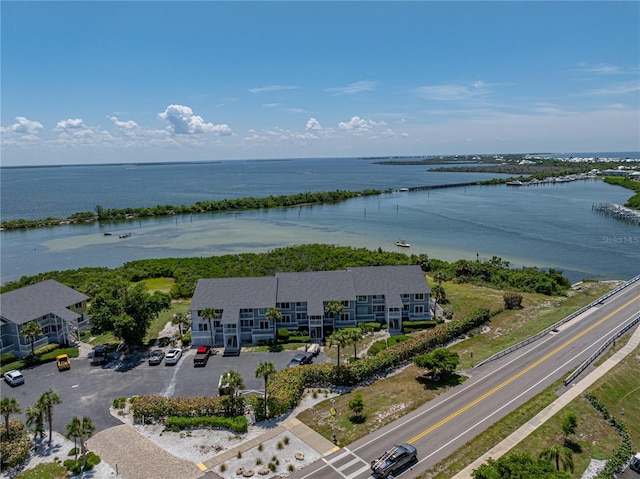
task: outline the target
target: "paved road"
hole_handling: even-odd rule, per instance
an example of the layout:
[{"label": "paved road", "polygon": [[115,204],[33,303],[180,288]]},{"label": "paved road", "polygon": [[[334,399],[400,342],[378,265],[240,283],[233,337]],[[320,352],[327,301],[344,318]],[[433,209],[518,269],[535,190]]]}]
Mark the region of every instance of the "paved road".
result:
[{"label": "paved road", "polygon": [[[419,462],[405,473],[403,477],[414,477],[430,468],[497,421],[542,391],[554,382],[565,377],[595,351],[608,337],[640,313],[640,281],[562,327],[557,331],[511,354],[471,372],[473,376],[463,384],[397,421],[313,464],[304,470],[294,474],[291,478],[320,479],[357,479],[370,477],[369,463],[393,443],[409,442],[418,449]],[[558,395],[562,394],[569,386],[560,388]]]},{"label": "paved road", "polygon": [[[25,384],[11,389],[2,381],[2,396],[15,397],[23,410],[34,403],[43,392],[51,388],[61,395],[63,402],[54,408],[54,430],[63,434],[72,416],[90,416],[96,426],[96,432],[122,423],[109,414],[109,408],[114,398],[138,395],[193,396],[206,395],[217,395],[218,380],[221,374],[232,369],[239,371],[243,378],[246,390],[264,390],[264,381],[254,377],[255,370],[260,361],[271,361],[279,371],[286,366],[297,351],[284,351],[277,353],[249,353],[228,357],[218,355],[212,356],[205,367],[194,368],[192,359],[195,349],[189,349],[185,353],[176,366],[149,366],[146,360],[148,353],[127,355],[126,360],[111,360],[105,367],[92,365],[88,357],[73,359],[70,371],[59,372],[55,363],[48,363],[24,370]],[[314,362],[322,362],[328,358],[322,353]]]}]

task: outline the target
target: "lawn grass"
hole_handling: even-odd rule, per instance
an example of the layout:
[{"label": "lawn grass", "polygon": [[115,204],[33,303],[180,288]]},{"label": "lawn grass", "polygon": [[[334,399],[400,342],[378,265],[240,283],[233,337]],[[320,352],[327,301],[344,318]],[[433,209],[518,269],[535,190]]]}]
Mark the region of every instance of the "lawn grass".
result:
[{"label": "lawn grass", "polygon": [[65,479],[70,477],[69,473],[65,467],[62,464],[55,462],[40,464],[33,468],[24,471],[14,478],[16,479]]},{"label": "lawn grass", "polygon": [[[443,392],[458,384],[465,379],[457,375],[435,382],[425,378],[422,370],[413,365],[409,366],[391,376],[376,382],[369,386],[355,389],[348,393],[335,397],[333,406],[337,412],[336,417],[332,418],[330,411],[332,404],[330,399],[326,399],[315,406],[302,412],[296,417],[326,438],[332,441],[332,433],[335,432],[340,445],[345,446],[414,410]],[[356,393],[360,393],[365,407],[363,413],[365,420],[361,422],[352,422],[348,403]],[[316,394],[320,394],[316,389]]]},{"label": "lawn grass", "polygon": [[145,344],[152,342],[159,337],[160,333],[168,323],[172,321],[174,314],[181,312],[186,312],[189,310],[190,302],[185,300],[179,300],[175,301],[172,301],[170,309],[162,312],[151,323],[147,331],[147,334],[145,338]]},{"label": "lawn grass", "polygon": [[160,278],[151,278],[140,281],[147,289],[151,293],[158,291],[168,293],[175,282],[175,278],[162,277]]}]

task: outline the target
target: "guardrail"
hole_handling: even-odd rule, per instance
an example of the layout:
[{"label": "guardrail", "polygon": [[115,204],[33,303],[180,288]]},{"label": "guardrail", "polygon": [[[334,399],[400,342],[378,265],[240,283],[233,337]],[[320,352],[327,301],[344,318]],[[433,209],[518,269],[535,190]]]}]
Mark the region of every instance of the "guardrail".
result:
[{"label": "guardrail", "polygon": [[564,385],[566,386],[574,380],[578,376],[599,356],[617,339],[634,326],[640,321],[640,314],[630,323],[610,337],[603,345],[586,360],[564,380]]},{"label": "guardrail", "polygon": [[504,350],[497,353],[475,365],[474,368],[477,368],[496,359],[500,358],[541,338],[560,326],[568,322],[595,306],[602,303],[612,296],[636,282],[640,280],[640,275],[633,278],[595,300],[542,331]]}]

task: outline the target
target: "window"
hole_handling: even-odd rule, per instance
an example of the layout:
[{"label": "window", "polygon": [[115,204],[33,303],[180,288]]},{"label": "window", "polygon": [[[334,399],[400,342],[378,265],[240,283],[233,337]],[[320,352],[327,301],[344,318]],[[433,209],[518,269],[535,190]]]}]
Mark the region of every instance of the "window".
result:
[{"label": "window", "polygon": [[306,307],[306,303],[302,302],[296,302],[296,307],[299,308]]},{"label": "window", "polygon": [[357,302],[362,303],[367,302],[367,296],[362,296],[362,295],[357,297]]},{"label": "window", "polygon": [[299,312],[297,313],[296,314],[296,321],[303,321],[307,319],[307,313],[303,312]]},{"label": "window", "polygon": [[254,321],[251,319],[241,319],[241,327],[246,328],[252,328],[254,324]]},{"label": "window", "polygon": [[415,294],[415,299],[418,300],[424,300],[424,293],[419,293]]},{"label": "window", "polygon": [[280,309],[284,309],[287,310],[291,309],[290,307],[290,303],[288,302],[284,303],[279,303],[277,307]]},{"label": "window", "polygon": [[422,305],[415,305],[414,308],[414,313],[417,314],[423,314],[424,312],[424,306]]},{"label": "window", "polygon": [[208,325],[205,323],[200,323],[198,326],[198,331],[202,332],[203,331],[208,331]]},{"label": "window", "polygon": [[361,306],[357,308],[357,315],[360,316],[366,315],[370,314],[370,311],[368,307],[366,306]]},{"label": "window", "polygon": [[348,307],[349,305],[349,301],[342,301],[343,308],[344,307]]},{"label": "window", "polygon": [[258,311],[258,315],[263,316],[265,316],[267,311],[267,308],[259,308]]},{"label": "window", "polygon": [[409,299],[410,295],[408,294],[403,294],[401,295],[402,299]]},{"label": "window", "polygon": [[259,329],[263,330],[267,330],[270,329],[269,322],[270,321],[266,320],[264,321],[260,321],[259,324]]},{"label": "window", "polygon": [[240,318],[248,319],[253,317],[253,310],[251,309],[240,309]]},{"label": "window", "polygon": [[382,300],[384,299],[384,295],[373,295],[373,299],[376,300]]},{"label": "window", "polygon": [[281,320],[278,322],[283,323],[291,323],[291,315],[287,314],[283,314]]},{"label": "window", "polygon": [[403,305],[403,311],[409,311],[409,305],[407,304],[405,305]]},{"label": "window", "polygon": [[374,305],[373,307],[373,311],[376,312],[384,312],[385,310],[385,306],[383,305]]},{"label": "window", "polygon": [[350,315],[347,311],[347,313],[342,312],[340,316],[340,321],[350,321]]}]

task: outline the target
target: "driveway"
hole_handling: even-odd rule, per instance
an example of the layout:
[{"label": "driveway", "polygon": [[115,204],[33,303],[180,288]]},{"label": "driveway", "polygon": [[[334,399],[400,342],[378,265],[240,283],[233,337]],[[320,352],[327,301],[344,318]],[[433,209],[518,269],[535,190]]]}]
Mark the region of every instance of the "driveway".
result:
[{"label": "driveway", "polygon": [[[285,368],[297,351],[284,351],[276,353],[243,353],[239,356],[224,357],[220,355],[212,356],[205,367],[194,368],[192,359],[195,349],[186,349],[177,365],[173,366],[149,366],[146,360],[150,351],[135,353],[117,359],[112,359],[104,366],[94,366],[88,357],[75,358],[69,371],[59,372],[54,362],[23,370],[25,384],[14,388],[2,383],[2,397],[16,397],[22,410],[33,405],[43,392],[52,388],[60,394],[63,403],[54,407],[54,430],[63,434],[72,416],[90,416],[96,427],[96,432],[122,424],[108,412],[114,398],[138,395],[164,395],[169,397],[184,396],[218,395],[217,386],[220,375],[233,368],[242,375],[246,391],[263,390],[264,384],[262,378],[255,378],[255,371],[260,361],[271,361],[278,370]],[[322,362],[328,359],[322,352],[315,362]]]}]

